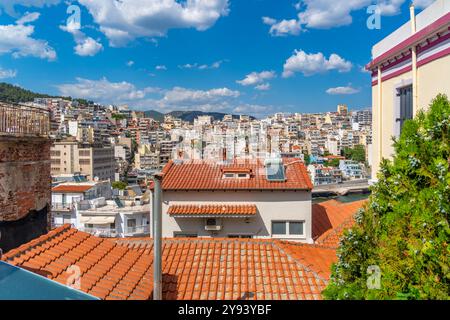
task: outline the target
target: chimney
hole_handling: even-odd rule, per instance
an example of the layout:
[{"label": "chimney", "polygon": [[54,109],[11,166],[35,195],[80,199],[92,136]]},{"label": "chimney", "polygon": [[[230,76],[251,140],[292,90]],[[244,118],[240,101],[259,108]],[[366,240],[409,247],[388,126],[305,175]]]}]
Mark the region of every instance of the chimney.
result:
[{"label": "chimney", "polygon": [[415,34],[416,32],[416,23],[415,8],[414,3],[412,0],[410,7],[410,12],[411,30],[411,34]]},{"label": "chimney", "polygon": [[154,179],[153,207],[153,240],[154,246],[153,250],[154,254],[153,263],[153,300],[162,300],[162,174],[155,174]]}]

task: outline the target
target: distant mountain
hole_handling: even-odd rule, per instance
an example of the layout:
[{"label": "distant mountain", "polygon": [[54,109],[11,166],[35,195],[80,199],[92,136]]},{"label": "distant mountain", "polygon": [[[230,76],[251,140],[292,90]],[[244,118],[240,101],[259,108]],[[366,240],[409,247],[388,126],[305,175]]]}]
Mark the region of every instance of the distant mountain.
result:
[{"label": "distant mountain", "polygon": [[159,122],[163,122],[164,120],[164,114],[154,110],[147,110],[149,111],[145,111],[144,114],[146,118],[151,118]]},{"label": "distant mountain", "polygon": [[[199,116],[203,116],[205,115],[213,117],[213,120],[222,120],[226,113],[213,112],[193,111],[174,111],[164,114],[154,110],[145,111],[145,116],[161,122],[164,121],[164,116],[167,115],[172,115],[172,116],[191,123]],[[233,119],[239,119],[239,115],[233,115]],[[249,118],[254,119],[254,116]]]}]

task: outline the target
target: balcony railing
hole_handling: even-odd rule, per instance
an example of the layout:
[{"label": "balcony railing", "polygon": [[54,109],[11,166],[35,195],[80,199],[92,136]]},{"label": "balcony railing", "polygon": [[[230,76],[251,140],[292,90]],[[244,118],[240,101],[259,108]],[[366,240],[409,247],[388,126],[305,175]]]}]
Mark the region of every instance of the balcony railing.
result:
[{"label": "balcony railing", "polygon": [[150,227],[149,225],[145,225],[143,226],[131,227],[127,227],[125,236],[146,235],[150,234]]},{"label": "balcony railing", "polygon": [[52,203],[51,207],[53,211],[72,211],[74,208],[75,210],[76,203],[58,203],[52,202]]},{"label": "balcony railing", "polygon": [[115,238],[119,236],[119,235],[116,229],[104,228],[89,228],[85,227],[83,228],[79,228],[79,230],[84,232],[89,233],[93,235],[98,237],[111,238]]},{"label": "balcony railing", "polygon": [[50,130],[50,112],[45,109],[35,107],[4,103],[0,102],[0,135],[7,136],[23,136],[30,137],[34,136],[41,137],[48,137]]}]

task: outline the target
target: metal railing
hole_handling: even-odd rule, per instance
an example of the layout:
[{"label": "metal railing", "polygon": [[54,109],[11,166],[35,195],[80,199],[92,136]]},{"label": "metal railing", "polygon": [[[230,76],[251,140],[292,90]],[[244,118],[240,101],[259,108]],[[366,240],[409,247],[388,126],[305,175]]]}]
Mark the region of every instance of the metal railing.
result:
[{"label": "metal railing", "polygon": [[118,237],[119,235],[116,229],[104,228],[93,228],[84,227],[80,228],[77,228],[81,231],[92,234],[93,235],[98,237],[113,238]]},{"label": "metal railing", "polygon": [[49,110],[36,107],[5,103],[0,102],[0,135],[13,136],[29,136],[48,137],[50,130],[50,114]]},{"label": "metal railing", "polygon": [[66,211],[73,211],[71,210],[75,209],[76,203],[58,203],[52,202],[51,208],[53,209],[51,210],[57,211],[61,210]]},{"label": "metal railing", "polygon": [[127,236],[140,235],[146,235],[150,234],[150,226],[148,225],[142,225],[144,226],[130,227],[126,227],[126,231],[125,235]]}]

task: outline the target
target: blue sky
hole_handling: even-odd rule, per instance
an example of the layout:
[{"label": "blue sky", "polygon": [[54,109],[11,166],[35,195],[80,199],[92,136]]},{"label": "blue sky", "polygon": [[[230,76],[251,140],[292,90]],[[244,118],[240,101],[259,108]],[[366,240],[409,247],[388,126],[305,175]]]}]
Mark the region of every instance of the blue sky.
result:
[{"label": "blue sky", "polygon": [[[176,110],[196,110],[247,113],[260,116],[276,112],[310,112],[334,110],[338,103],[345,103],[352,109],[368,108],[371,104],[370,75],[360,69],[370,61],[370,50],[373,45],[409,19],[409,0],[380,0],[381,30],[369,30],[365,24],[369,16],[365,11],[375,0],[336,1],[330,0],[194,0],[185,1],[165,0],[111,0],[97,1],[87,0],[71,1],[49,0],[0,0],[0,80],[43,93],[68,95],[90,99],[103,103],[126,104],[136,109],[153,109],[165,112]],[[80,7],[80,25],[66,22],[70,15],[66,11],[70,4]],[[433,0],[417,0],[418,11],[430,4]]]}]

